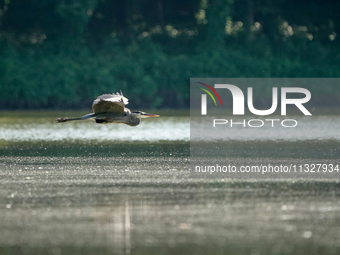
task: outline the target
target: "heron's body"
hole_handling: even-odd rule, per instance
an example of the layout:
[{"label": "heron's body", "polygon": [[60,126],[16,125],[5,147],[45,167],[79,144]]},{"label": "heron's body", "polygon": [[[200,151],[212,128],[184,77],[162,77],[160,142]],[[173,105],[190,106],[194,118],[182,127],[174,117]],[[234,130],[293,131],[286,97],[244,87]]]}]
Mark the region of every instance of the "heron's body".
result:
[{"label": "heron's body", "polygon": [[158,117],[160,115],[151,114],[139,111],[135,112],[131,112],[130,109],[126,108],[125,105],[128,104],[128,99],[124,97],[122,93],[117,93],[115,94],[105,94],[100,96],[94,101],[92,105],[93,113],[88,114],[81,117],[75,118],[62,118],[56,119],[56,122],[62,122],[78,120],[94,119],[97,123],[101,124],[116,123],[123,123],[132,126],[137,126],[140,122],[140,118],[154,117]]}]

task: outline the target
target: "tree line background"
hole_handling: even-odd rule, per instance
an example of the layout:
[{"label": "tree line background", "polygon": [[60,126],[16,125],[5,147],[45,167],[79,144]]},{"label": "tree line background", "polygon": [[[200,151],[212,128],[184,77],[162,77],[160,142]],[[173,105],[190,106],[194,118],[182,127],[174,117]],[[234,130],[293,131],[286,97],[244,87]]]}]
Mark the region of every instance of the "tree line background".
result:
[{"label": "tree line background", "polygon": [[[121,90],[130,100],[134,107],[155,108],[189,108],[189,77],[340,77],[340,1],[333,0],[134,0],[0,0],[0,108],[5,109],[38,108],[83,108],[88,106],[96,96]],[[340,87],[329,87],[320,85],[312,88],[313,103],[317,105],[331,105],[340,102]],[[271,88],[267,87],[253,99],[259,105],[267,98],[271,98]]]}]

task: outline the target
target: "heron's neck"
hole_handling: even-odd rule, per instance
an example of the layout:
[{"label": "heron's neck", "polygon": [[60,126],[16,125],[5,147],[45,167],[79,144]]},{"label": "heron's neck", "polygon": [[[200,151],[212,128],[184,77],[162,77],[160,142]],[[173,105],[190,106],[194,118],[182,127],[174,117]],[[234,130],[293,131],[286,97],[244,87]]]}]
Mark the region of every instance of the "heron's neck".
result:
[{"label": "heron's neck", "polygon": [[132,111],[127,111],[126,113],[128,117],[128,122],[127,124],[131,126],[135,126],[139,125],[140,121],[140,120],[135,113],[130,112]]}]

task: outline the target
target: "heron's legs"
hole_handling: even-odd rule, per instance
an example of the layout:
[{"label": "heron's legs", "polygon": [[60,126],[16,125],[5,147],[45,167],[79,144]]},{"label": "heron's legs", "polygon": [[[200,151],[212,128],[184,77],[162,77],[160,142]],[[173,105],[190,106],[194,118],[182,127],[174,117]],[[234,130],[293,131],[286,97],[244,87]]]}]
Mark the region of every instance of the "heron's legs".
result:
[{"label": "heron's legs", "polygon": [[94,114],[88,114],[81,117],[74,118],[62,117],[64,118],[59,118],[55,120],[57,123],[70,121],[79,120],[84,120],[95,117],[97,115],[93,113]]},{"label": "heron's legs", "polygon": [[64,118],[59,118],[55,120],[55,121],[59,123],[60,122],[64,122],[76,120],[82,120],[81,116],[80,118],[72,118],[62,117]]}]

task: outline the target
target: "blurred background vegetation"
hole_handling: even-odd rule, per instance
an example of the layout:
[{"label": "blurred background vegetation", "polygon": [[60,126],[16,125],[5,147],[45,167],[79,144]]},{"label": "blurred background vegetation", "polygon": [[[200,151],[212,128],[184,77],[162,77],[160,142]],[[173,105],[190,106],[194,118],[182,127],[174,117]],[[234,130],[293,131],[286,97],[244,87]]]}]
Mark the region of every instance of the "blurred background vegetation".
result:
[{"label": "blurred background vegetation", "polygon": [[[0,0],[0,107],[4,109],[43,108],[47,109],[88,108],[94,98],[100,94],[115,92],[121,90],[130,99],[131,107],[158,108],[189,108],[189,77],[340,77],[340,71],[340,14],[340,1],[331,0],[143,0]],[[313,100],[314,105],[329,105],[340,100],[340,88],[321,86],[312,88]],[[264,89],[262,93],[257,93],[255,101],[260,102],[271,94],[271,89]]]}]

